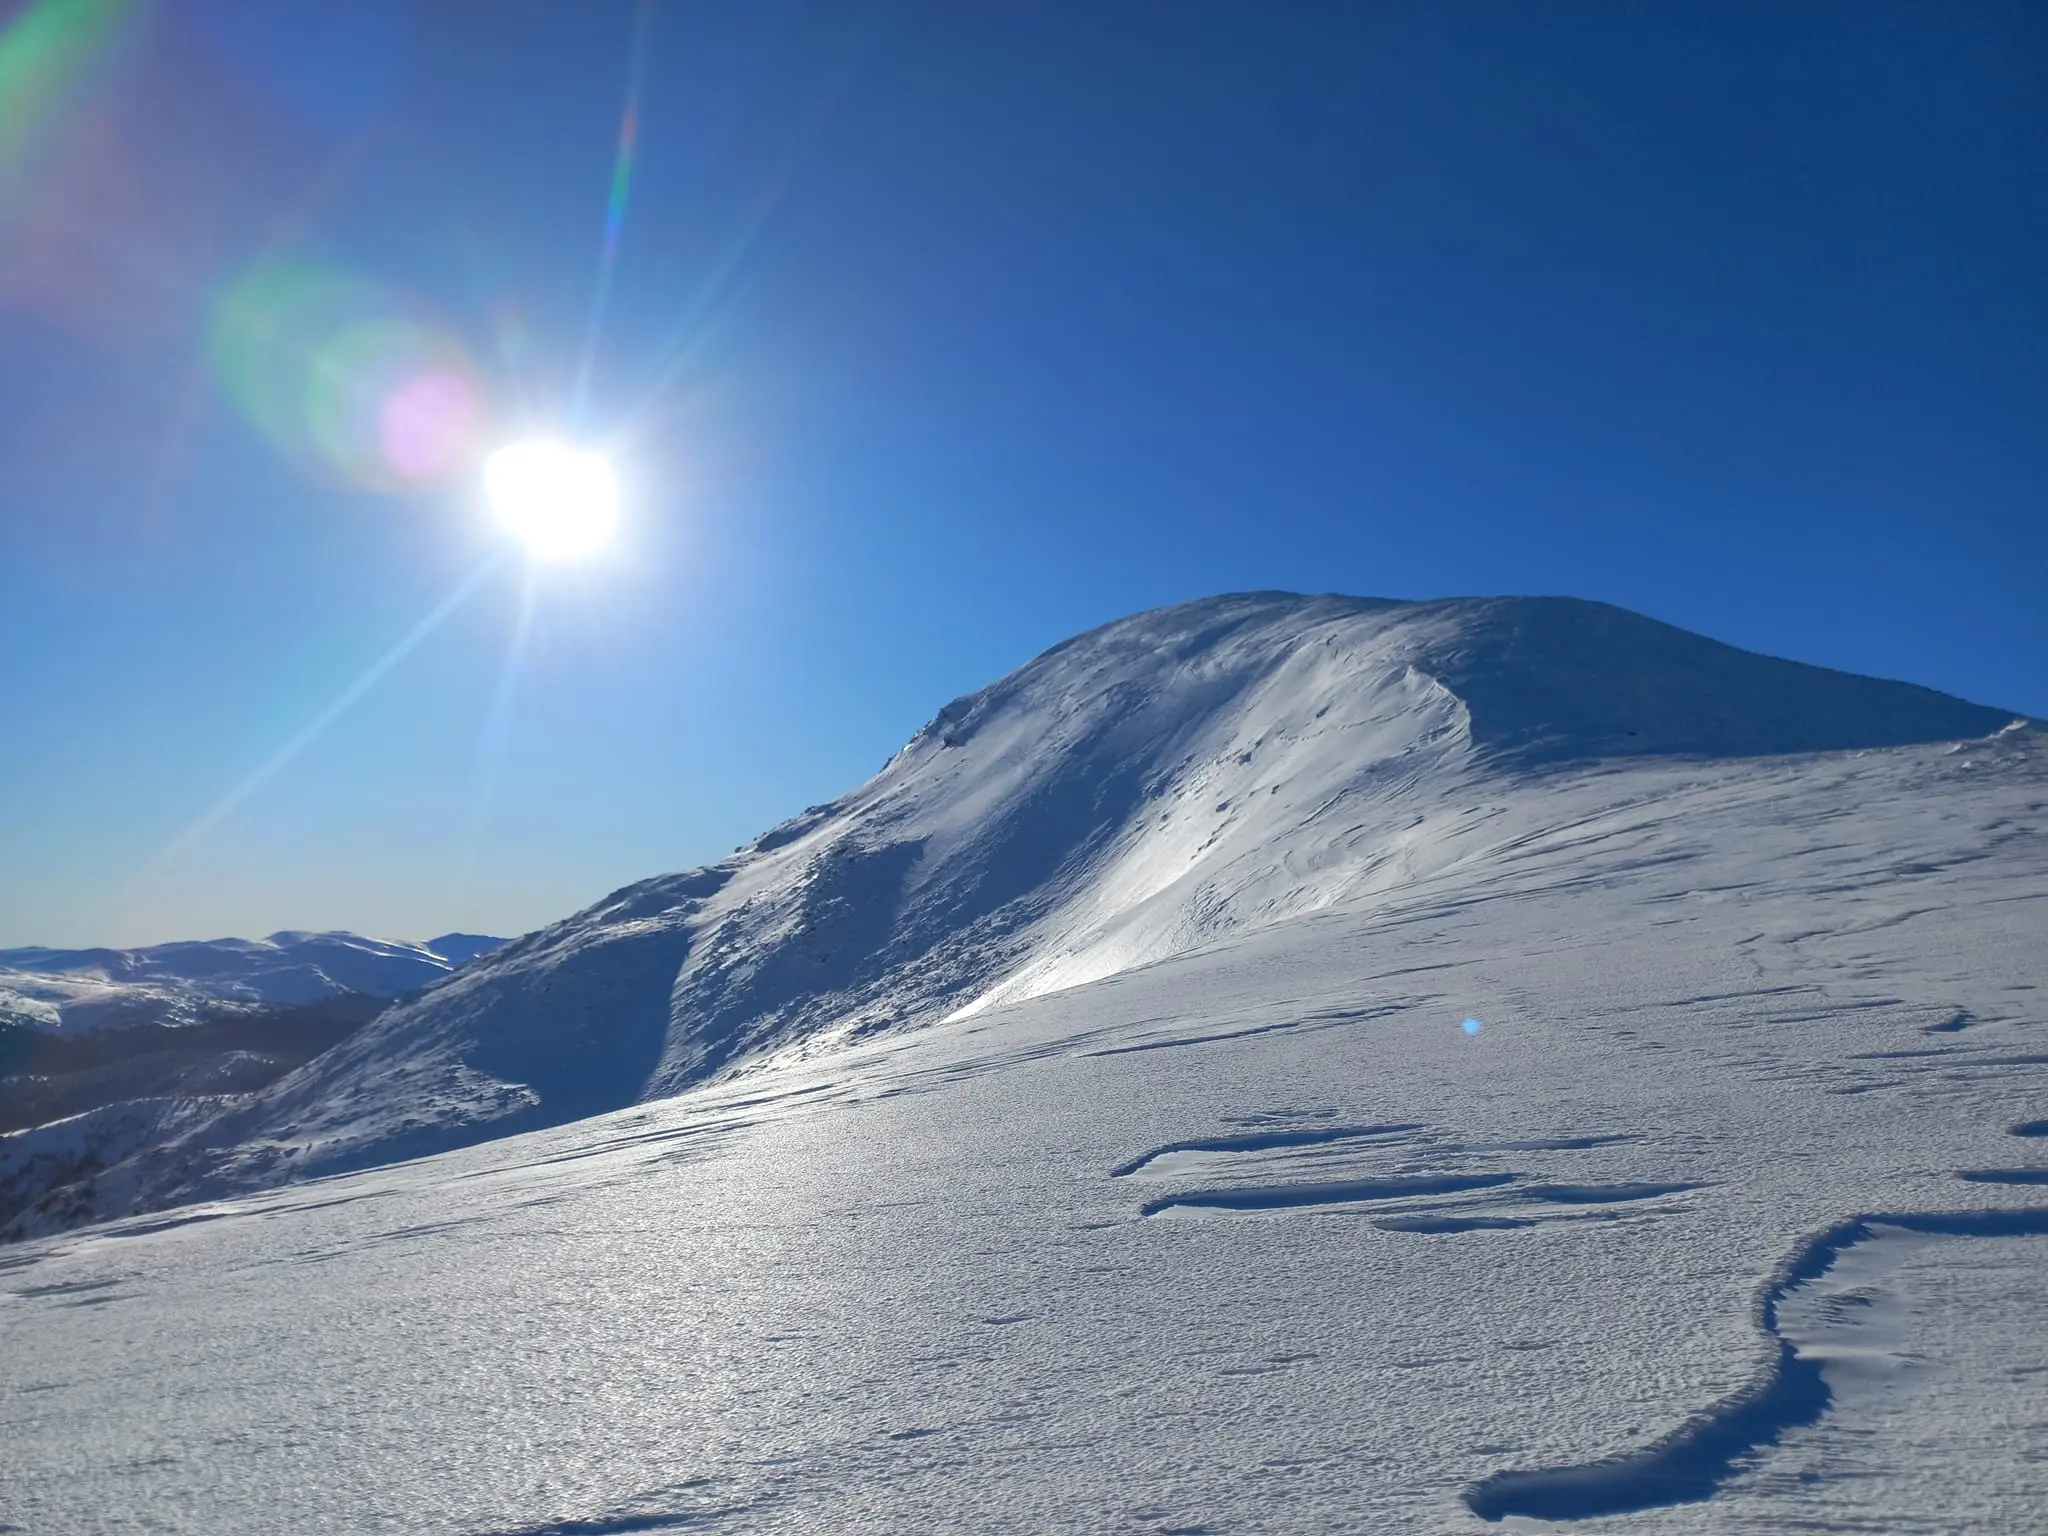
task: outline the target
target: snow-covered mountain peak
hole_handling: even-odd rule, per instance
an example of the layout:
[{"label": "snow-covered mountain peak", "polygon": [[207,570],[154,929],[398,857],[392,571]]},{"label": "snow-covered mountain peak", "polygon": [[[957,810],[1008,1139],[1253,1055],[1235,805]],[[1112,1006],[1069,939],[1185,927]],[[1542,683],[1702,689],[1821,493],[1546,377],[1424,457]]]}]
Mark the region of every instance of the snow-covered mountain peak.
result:
[{"label": "snow-covered mountain peak", "polygon": [[[826,844],[841,850],[827,878],[915,843],[904,891],[944,893],[934,907],[974,922],[1018,900],[1041,910],[1030,957],[963,1003],[967,1009],[1077,984],[1186,950],[1217,935],[1356,898],[1439,867],[1453,853],[1440,822],[1452,788],[1474,776],[1601,758],[1754,756],[1872,748],[1988,734],[2012,717],[1920,688],[1750,654],[1605,604],[1565,598],[1456,599],[1428,602],[1251,592],[1145,612],[1073,639],[940,712],[867,787],[766,836],[757,851]],[[671,1058],[669,1082],[682,1082],[703,1057]]]},{"label": "snow-covered mountain peak", "polygon": [[949,704],[904,750],[961,745],[992,717],[1007,716],[1014,725],[1172,695],[1197,710],[1215,698],[1219,683],[1320,647],[1320,681],[1342,687],[1411,667],[1450,690],[1464,710],[1467,735],[1491,757],[1523,763],[1647,755],[1751,756],[1882,747],[1984,735],[2013,721],[2010,712],[1978,706],[1914,685],[1859,676],[1747,652],[1602,602],[1560,597],[1461,598],[1417,602],[1264,592],[1233,594],[1141,613],[1063,642],[993,685]]},{"label": "snow-covered mountain peak", "polygon": [[1076,637],[940,711],[871,781],[770,831],[716,866],[641,882],[471,964],[188,1140],[181,1162],[206,1171],[177,1185],[111,1195],[151,1203],[406,1156],[671,1093],[744,1062],[964,1015],[1111,977],[1318,911],[1366,909],[1513,847],[1503,817],[1544,833],[1545,784],[1593,760],[1687,759],[1701,775],[1751,783],[1765,769],[1740,759],[1984,737],[2012,717],[1924,690],[1752,655],[1601,604],[1538,597],[1417,602],[1252,592],[1142,613]]}]

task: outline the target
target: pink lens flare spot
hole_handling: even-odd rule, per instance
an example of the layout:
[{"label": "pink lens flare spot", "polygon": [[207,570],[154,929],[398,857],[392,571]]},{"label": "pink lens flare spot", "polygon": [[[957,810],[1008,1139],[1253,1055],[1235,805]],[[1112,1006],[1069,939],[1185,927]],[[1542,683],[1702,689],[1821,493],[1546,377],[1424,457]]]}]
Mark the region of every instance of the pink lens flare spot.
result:
[{"label": "pink lens flare spot", "polygon": [[481,413],[476,392],[467,380],[452,371],[433,371],[412,378],[387,394],[380,408],[379,441],[388,468],[408,480],[423,481],[443,476],[460,466],[476,439]]}]

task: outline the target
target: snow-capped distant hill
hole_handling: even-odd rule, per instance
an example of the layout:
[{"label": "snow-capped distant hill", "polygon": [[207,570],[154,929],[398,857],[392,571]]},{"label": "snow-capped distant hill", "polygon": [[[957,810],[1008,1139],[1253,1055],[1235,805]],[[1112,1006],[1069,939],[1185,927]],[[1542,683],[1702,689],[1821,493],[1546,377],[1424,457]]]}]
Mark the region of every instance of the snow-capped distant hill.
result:
[{"label": "snow-capped distant hill", "polygon": [[1496,850],[1505,807],[1594,762],[1672,758],[1701,761],[1867,750],[1987,736],[2013,725],[2013,716],[1922,689],[1755,656],[1605,605],[1565,599],[1391,601],[1265,593],[1229,596],[1138,615],[1066,642],[984,690],[951,703],[864,786],[776,828],[720,864],[627,887],[582,913],[505,946],[169,1148],[100,1177],[87,1207],[109,1214],[410,1156],[658,1097],[783,1049],[810,1051],[1098,981],[1312,913],[1365,906]]},{"label": "snow-capped distant hill", "polygon": [[280,932],[265,939],[173,943],[134,950],[0,950],[0,1222],[101,1168],[150,1153],[167,1135],[215,1120],[225,1109],[328,1048],[380,1011],[384,1001],[432,983],[501,941],[474,935],[448,935],[424,945],[393,943],[345,933]]},{"label": "snow-capped distant hill", "polygon": [[349,992],[389,998],[423,987],[504,941],[475,935],[449,934],[423,945],[374,939],[348,933],[283,931],[265,938],[175,942],[141,948],[64,950],[36,947],[0,950],[0,1022],[66,1032],[189,1022],[205,1002],[304,1004]]}]

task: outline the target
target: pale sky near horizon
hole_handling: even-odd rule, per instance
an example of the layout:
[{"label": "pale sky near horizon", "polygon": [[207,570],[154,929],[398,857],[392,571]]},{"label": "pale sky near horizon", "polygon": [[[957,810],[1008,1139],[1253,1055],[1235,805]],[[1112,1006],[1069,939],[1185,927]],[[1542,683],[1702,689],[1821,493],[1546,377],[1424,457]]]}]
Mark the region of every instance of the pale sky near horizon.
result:
[{"label": "pale sky near horizon", "polygon": [[[1080,629],[1160,603],[1255,587],[1402,597],[1528,592],[1598,597],[1733,643],[2048,716],[2048,89],[2048,12],[2033,4],[1133,6],[351,0],[35,0],[0,8],[0,946],[123,943],[336,926],[396,937],[531,929],[634,879],[699,863],[865,778],[936,709]],[[622,482],[619,538],[592,559],[533,569],[504,547],[479,490],[482,451],[532,431],[605,447]]]}]

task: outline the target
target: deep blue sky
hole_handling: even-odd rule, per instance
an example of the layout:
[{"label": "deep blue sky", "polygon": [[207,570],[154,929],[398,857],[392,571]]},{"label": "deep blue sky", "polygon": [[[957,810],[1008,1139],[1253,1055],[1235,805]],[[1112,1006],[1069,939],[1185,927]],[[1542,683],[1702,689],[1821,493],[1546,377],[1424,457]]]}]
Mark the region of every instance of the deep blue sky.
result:
[{"label": "deep blue sky", "polygon": [[[626,536],[610,558],[537,581],[526,645],[507,669],[525,578],[510,562],[261,785],[228,804],[494,547],[469,461],[404,489],[310,443],[299,396],[319,337],[252,299],[265,266],[322,272],[352,318],[391,319],[460,353],[491,415],[476,444],[569,422],[593,304],[639,7],[633,3],[44,0],[0,13],[0,944],[124,942],[332,925],[396,935],[534,927],[634,878],[699,862],[865,777],[939,706],[1087,625],[1217,590],[1271,587],[1395,596],[1561,592],[1609,600],[1738,644],[2048,715],[2048,10],[2017,4],[831,4],[657,5],[644,35],[636,154],[583,425],[615,446],[628,491]],[[237,316],[271,347],[253,383],[220,358]]]}]

